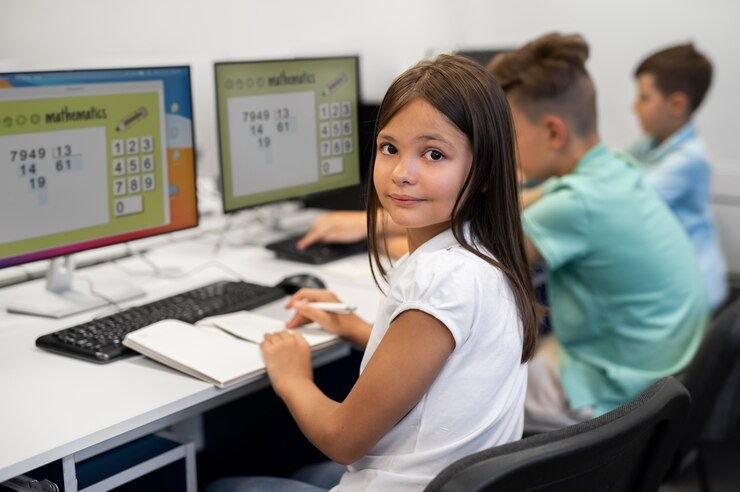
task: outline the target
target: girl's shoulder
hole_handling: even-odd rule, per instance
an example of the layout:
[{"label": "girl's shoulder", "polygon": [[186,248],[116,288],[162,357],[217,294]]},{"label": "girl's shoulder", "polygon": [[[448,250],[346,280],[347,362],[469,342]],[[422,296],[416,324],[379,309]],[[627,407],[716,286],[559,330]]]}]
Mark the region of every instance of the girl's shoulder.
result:
[{"label": "girl's shoulder", "polygon": [[[409,273],[419,284],[431,284],[443,279],[455,279],[454,283],[475,281],[488,282],[496,281],[503,278],[502,272],[492,263],[465,248],[458,244],[443,249],[421,253],[409,259],[413,261],[409,265]],[[484,256],[492,257],[487,252],[481,252]]]}]

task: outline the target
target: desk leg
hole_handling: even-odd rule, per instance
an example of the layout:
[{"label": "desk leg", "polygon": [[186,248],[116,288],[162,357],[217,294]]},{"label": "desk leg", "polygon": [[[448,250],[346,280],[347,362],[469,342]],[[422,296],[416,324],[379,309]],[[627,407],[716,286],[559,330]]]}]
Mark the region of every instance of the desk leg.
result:
[{"label": "desk leg", "polygon": [[62,459],[62,468],[64,488],[63,491],[66,492],[77,492],[77,482],[75,461],[73,456],[67,456]]}]

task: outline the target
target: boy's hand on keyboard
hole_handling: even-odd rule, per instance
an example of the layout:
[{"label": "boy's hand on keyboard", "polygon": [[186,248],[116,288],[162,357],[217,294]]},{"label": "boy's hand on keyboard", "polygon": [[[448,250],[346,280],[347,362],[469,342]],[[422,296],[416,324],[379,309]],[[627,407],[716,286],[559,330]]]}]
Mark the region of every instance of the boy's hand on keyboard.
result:
[{"label": "boy's hand on keyboard", "polygon": [[303,249],[317,242],[330,243],[349,243],[359,241],[365,238],[367,234],[367,223],[365,211],[335,211],[325,213],[316,218],[305,235],[296,244],[299,249]]}]

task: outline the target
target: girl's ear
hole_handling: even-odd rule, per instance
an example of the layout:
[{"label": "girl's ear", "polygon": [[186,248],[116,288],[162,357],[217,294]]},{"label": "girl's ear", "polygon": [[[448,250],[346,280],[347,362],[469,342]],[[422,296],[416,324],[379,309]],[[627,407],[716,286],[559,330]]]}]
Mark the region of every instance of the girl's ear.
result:
[{"label": "girl's ear", "polygon": [[547,143],[550,150],[556,151],[562,149],[567,143],[569,136],[569,128],[563,119],[553,114],[544,116],[542,123],[546,135]]}]

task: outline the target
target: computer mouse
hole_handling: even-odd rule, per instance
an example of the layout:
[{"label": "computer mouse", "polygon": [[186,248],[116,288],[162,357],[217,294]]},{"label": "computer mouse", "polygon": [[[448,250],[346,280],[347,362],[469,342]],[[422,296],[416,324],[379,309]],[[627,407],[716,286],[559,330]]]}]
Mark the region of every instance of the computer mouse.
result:
[{"label": "computer mouse", "polygon": [[288,276],[282,279],[277,285],[277,287],[282,288],[287,294],[292,294],[303,288],[310,288],[321,289],[326,288],[325,282],[315,275],[306,273],[301,273]]}]

